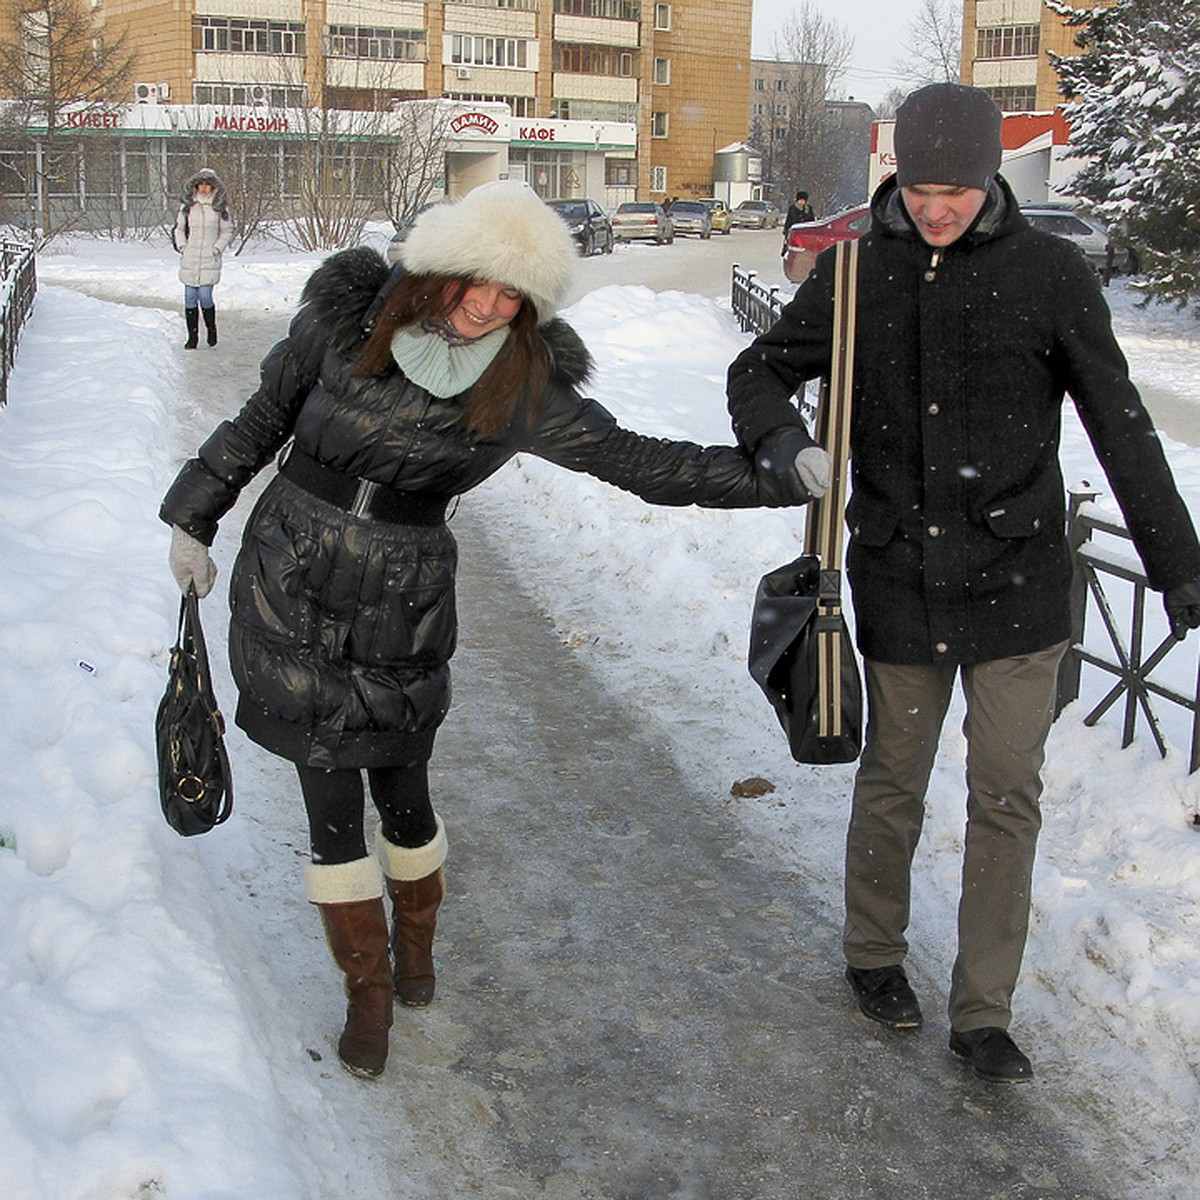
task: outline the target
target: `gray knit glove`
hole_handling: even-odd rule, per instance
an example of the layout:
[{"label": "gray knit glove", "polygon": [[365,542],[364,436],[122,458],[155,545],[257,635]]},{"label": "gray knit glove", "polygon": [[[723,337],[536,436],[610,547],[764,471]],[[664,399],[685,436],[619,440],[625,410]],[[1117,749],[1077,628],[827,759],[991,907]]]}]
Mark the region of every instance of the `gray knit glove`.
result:
[{"label": "gray knit glove", "polygon": [[796,455],[795,462],[796,469],[804,486],[814,499],[819,499],[825,495],[831,483],[832,473],[832,461],[830,456],[822,447],[813,445],[802,450]]},{"label": "gray knit glove", "polygon": [[186,593],[189,583],[194,584],[198,599],[210,593],[217,574],[217,569],[208,553],[208,547],[177,526],[173,526],[169,558],[170,569],[182,592]]}]

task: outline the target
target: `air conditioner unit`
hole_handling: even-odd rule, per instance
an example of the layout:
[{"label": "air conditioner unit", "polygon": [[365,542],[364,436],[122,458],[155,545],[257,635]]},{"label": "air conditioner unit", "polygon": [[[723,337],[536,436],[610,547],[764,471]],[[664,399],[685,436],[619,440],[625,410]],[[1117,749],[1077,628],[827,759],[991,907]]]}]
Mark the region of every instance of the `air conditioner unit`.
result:
[{"label": "air conditioner unit", "polygon": [[460,80],[469,80],[471,77],[471,72],[469,68],[463,67],[458,67],[456,70],[456,78]]},{"label": "air conditioner unit", "polygon": [[133,97],[136,103],[146,104],[158,103],[160,96],[160,87],[158,83],[140,82],[133,85]]},{"label": "air conditioner unit", "polygon": [[267,87],[260,85],[256,85],[247,89],[251,105],[264,105],[268,103],[269,95]]}]

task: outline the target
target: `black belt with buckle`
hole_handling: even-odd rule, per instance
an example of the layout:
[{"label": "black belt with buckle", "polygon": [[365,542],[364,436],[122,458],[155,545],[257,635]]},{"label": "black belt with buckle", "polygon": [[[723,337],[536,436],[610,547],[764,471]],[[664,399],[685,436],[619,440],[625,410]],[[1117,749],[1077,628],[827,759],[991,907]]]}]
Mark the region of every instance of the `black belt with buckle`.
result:
[{"label": "black belt with buckle", "polygon": [[426,493],[405,492],[328,467],[293,444],[280,464],[280,473],[307,492],[358,517],[396,524],[432,526],[444,523],[449,497]]}]

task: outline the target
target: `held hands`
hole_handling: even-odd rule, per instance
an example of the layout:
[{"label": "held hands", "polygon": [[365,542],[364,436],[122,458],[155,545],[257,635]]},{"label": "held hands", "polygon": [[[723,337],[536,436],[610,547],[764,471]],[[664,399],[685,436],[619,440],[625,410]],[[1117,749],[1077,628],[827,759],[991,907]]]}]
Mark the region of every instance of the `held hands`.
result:
[{"label": "held hands", "polygon": [[197,597],[202,598],[210,592],[217,576],[217,569],[208,552],[208,547],[177,526],[173,526],[169,558],[170,569],[182,592],[186,593],[189,583],[194,583]]},{"label": "held hands", "polygon": [[797,491],[796,482],[800,484],[799,503],[805,503],[824,497],[831,483],[832,461],[827,452],[816,443],[802,426],[787,426],[773,432],[763,439],[755,455],[755,466],[760,475],[776,479],[778,487],[794,497]]},{"label": "held hands", "polygon": [[815,500],[822,498],[828,490],[832,480],[832,461],[830,456],[822,447],[814,445],[801,450],[795,457],[795,466],[803,485]]},{"label": "held hands", "polygon": [[1200,627],[1200,578],[1167,590],[1163,595],[1163,601],[1173,636],[1180,641],[1184,640],[1189,629]]}]

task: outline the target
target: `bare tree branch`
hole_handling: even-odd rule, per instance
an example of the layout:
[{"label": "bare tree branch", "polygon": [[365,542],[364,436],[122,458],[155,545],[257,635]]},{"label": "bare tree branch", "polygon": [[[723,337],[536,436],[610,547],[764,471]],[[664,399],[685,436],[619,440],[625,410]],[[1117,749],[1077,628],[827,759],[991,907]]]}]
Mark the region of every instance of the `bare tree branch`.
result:
[{"label": "bare tree branch", "polygon": [[[0,41],[0,92],[11,99],[4,120],[26,147],[19,163],[9,164],[25,184],[27,218],[30,230],[42,243],[75,224],[82,214],[78,206],[52,204],[52,192],[63,192],[76,177],[87,140],[68,128],[67,118],[125,98],[134,69],[136,54],[123,33],[111,40],[105,39],[103,23],[81,0],[3,0],[5,38]],[[43,152],[38,156],[30,129],[39,126],[46,130],[38,136]]]},{"label": "bare tree branch", "polygon": [[915,88],[926,84],[942,82],[958,82],[961,77],[961,4],[956,4],[951,0],[922,0],[921,8],[908,27],[908,35],[905,45],[906,58],[896,64],[897,73]]}]

